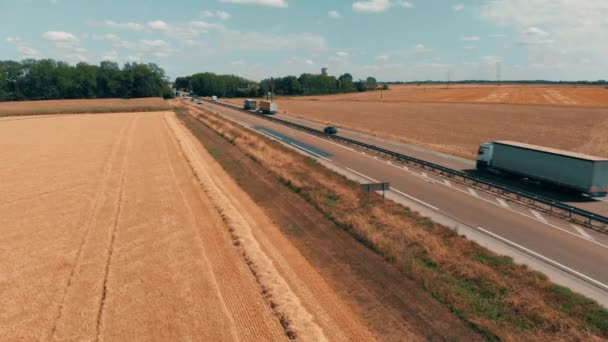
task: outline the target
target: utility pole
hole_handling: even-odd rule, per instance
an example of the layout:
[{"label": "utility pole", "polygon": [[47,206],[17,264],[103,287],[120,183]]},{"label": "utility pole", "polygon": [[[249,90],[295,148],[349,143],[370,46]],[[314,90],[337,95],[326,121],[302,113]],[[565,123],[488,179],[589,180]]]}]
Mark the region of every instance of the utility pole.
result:
[{"label": "utility pole", "polygon": [[499,61],[497,61],[496,66],[496,75],[497,85],[500,86],[501,82],[501,62]]}]

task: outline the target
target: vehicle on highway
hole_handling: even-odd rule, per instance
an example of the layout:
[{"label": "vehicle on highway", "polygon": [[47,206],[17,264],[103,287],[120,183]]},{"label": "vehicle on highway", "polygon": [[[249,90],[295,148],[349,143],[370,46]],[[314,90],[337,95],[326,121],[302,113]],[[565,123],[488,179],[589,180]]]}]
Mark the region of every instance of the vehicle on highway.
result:
[{"label": "vehicle on highway", "polygon": [[246,99],[245,101],[244,99],[243,108],[246,110],[255,110],[257,106],[257,104],[255,100],[250,99]]},{"label": "vehicle on highway", "polygon": [[203,104],[203,100],[200,100],[200,98],[197,102],[197,104]]},{"label": "vehicle on highway", "polygon": [[324,128],[324,133],[328,134],[333,135],[337,134],[337,128],[333,126],[328,126]]},{"label": "vehicle on highway", "polygon": [[260,101],[260,106],[259,104],[260,111],[264,114],[275,114],[278,110],[278,105],[276,102],[264,100],[265,101]]},{"label": "vehicle on highway", "polygon": [[561,150],[511,141],[495,141],[482,144],[478,151],[477,164],[477,170],[481,172],[490,171],[501,174],[510,174],[552,185],[565,189],[577,191],[592,197],[603,197],[608,193],[608,159]]},{"label": "vehicle on highway", "polygon": [[213,95],[215,96],[211,96],[211,101],[215,102],[219,101],[218,100],[217,96]]}]

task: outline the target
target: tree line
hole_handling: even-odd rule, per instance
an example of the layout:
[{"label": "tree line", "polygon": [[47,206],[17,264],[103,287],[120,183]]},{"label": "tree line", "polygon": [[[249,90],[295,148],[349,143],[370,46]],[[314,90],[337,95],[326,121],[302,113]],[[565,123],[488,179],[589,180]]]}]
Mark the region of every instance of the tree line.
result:
[{"label": "tree line", "polygon": [[[190,91],[200,96],[241,97],[255,97],[264,96],[269,92],[278,95],[315,95],[358,92],[378,89],[379,85],[375,78],[369,77],[365,80],[354,80],[351,74],[347,73],[338,77],[319,74],[302,73],[299,77],[289,76],[263,79],[260,83],[232,75],[218,75],[207,72],[184,77],[179,77],[175,80],[174,89]],[[382,84],[382,89],[388,89],[388,85]]]},{"label": "tree line", "polygon": [[168,85],[165,71],[156,64],[127,63],[120,67],[118,63],[107,61],[101,62],[98,66],[82,62],[75,65],[49,59],[38,60],[28,59],[20,62],[12,61],[0,61],[0,101],[40,100],[67,99],[163,97],[168,98],[173,97],[174,93]]}]

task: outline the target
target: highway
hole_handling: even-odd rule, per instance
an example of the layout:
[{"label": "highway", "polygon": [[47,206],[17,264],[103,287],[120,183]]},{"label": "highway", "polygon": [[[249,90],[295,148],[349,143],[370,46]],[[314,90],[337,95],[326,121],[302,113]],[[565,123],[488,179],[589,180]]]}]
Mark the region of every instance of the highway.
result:
[{"label": "highway", "polygon": [[[436,151],[426,148],[346,129],[339,127],[339,134],[344,137],[360,141],[368,144],[373,145],[419,159],[456,170],[467,172],[480,176],[476,171],[475,162],[468,159]],[[487,174],[482,177],[490,181],[523,191],[537,194],[550,199],[557,201],[599,214],[604,216],[608,216],[608,197],[597,199],[590,198],[577,194],[567,194],[558,190],[540,186],[534,183],[522,181],[518,179],[508,179],[491,174]],[[276,118],[296,123],[313,128],[321,130],[325,127],[325,125],[298,117],[281,114],[275,114]]]},{"label": "highway", "polygon": [[[346,170],[370,182],[390,182],[393,194],[424,208],[433,215],[444,217],[490,236],[496,240],[525,251],[564,273],[573,274],[582,287],[575,288],[607,306],[608,300],[608,236],[570,223],[485,192],[465,186],[413,168],[408,168],[333,142],[265,120],[256,116],[207,102],[202,107],[268,136],[336,168]],[[458,165],[465,166],[467,161],[437,153],[431,153],[399,143],[386,147],[406,154],[450,167]],[[348,138],[363,140],[360,134],[350,132]],[[377,145],[392,143],[380,138]],[[596,287],[591,291],[584,291],[590,284]],[[281,116],[282,119],[293,120],[292,116]],[[372,136],[367,139],[378,139]]]}]

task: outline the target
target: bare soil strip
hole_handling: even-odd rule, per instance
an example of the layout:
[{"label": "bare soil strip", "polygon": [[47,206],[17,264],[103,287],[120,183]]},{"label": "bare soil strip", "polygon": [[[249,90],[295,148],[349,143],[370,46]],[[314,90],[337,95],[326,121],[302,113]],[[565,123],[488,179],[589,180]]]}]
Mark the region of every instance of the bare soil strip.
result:
[{"label": "bare soil strip", "polygon": [[338,298],[317,273],[283,235],[274,224],[222,169],[202,146],[191,144],[192,137],[185,127],[177,125],[169,120],[172,127],[205,192],[220,212],[234,236],[236,245],[242,246],[243,254],[267,294],[271,305],[275,310],[291,336],[304,340],[370,340],[374,338],[345,304]]}]

